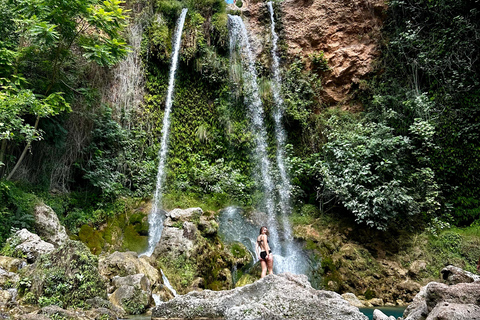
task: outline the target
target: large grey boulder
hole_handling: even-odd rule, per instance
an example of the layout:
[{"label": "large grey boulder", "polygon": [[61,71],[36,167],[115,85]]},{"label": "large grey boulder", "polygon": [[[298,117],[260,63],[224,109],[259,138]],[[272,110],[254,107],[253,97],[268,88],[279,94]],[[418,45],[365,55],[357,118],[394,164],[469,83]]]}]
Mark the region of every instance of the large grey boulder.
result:
[{"label": "large grey boulder", "polygon": [[448,284],[453,285],[451,284],[466,283],[480,281],[480,276],[464,270],[458,267],[452,266],[453,265],[449,265],[442,269],[441,272],[441,278]]},{"label": "large grey boulder", "polygon": [[[442,274],[447,275],[444,279],[449,283],[455,283],[450,285],[436,282],[431,282],[421,289],[410,306],[408,306],[404,313],[404,320],[480,320],[480,281],[476,281],[474,275],[452,266],[450,266],[442,270]],[[457,283],[456,282],[462,280],[468,283]]]},{"label": "large grey boulder", "polygon": [[[54,245],[48,242],[44,241],[37,235],[31,232],[26,229],[21,229],[15,233],[14,237],[15,237],[19,244],[14,249],[21,251],[26,257],[28,262],[32,263],[40,256],[51,252],[55,249]],[[6,241],[14,241],[10,239]]]},{"label": "large grey boulder", "polygon": [[99,256],[99,271],[101,275],[107,279],[112,279],[116,276],[123,277],[130,275],[143,274],[148,278],[152,286],[156,286],[162,284],[162,278],[159,270],[151,265],[147,256],[138,257],[138,254],[134,252],[118,252],[118,251],[109,255]]},{"label": "large grey boulder", "polygon": [[172,318],[221,318],[227,320],[258,320],[262,319],[269,320],[285,319],[318,320],[367,320],[368,318],[360,312],[358,308],[352,306],[337,293],[312,288],[305,275],[295,275],[288,273],[278,275],[270,275],[252,284],[226,291],[212,291],[208,290],[191,292],[182,296],[178,296],[172,300],[162,303],[152,310],[152,320],[156,320]]},{"label": "large grey boulder", "polygon": [[52,208],[44,204],[40,204],[35,207],[34,212],[35,220],[36,224],[36,228],[38,235],[47,241],[57,246],[64,244],[67,239],[69,239],[64,226],[60,224],[58,217]]}]

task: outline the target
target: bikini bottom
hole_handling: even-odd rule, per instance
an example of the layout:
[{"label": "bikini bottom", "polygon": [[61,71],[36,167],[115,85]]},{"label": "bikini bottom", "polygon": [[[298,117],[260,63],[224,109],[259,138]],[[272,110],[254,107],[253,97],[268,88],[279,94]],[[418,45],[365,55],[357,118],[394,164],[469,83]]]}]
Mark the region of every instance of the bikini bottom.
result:
[{"label": "bikini bottom", "polygon": [[[267,252],[265,251],[261,251],[260,254],[260,258],[263,260],[265,260],[267,256]],[[271,253],[271,250],[268,252]]]}]

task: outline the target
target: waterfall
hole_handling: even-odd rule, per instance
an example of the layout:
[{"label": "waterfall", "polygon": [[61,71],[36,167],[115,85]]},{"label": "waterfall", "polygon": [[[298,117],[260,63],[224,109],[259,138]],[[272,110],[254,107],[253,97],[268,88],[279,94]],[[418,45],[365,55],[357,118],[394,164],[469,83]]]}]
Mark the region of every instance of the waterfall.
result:
[{"label": "waterfall", "polygon": [[273,114],[276,142],[276,159],[277,165],[280,175],[279,196],[280,200],[279,202],[281,213],[281,218],[283,225],[285,244],[282,248],[282,252],[286,259],[284,264],[285,270],[281,271],[288,271],[298,273],[296,259],[297,250],[293,245],[292,229],[288,217],[291,212],[290,196],[291,192],[291,186],[285,165],[285,148],[286,134],[282,122],[283,118],[284,106],[283,99],[281,95],[281,80],[279,57],[277,50],[278,36],[275,30],[275,22],[273,6],[271,0],[267,4],[270,13],[271,23],[272,45],[272,62],[273,78],[272,89],[275,106]]},{"label": "waterfall", "polygon": [[174,296],[175,298],[178,295],[176,291],[171,285],[168,279],[164,274],[162,269],[160,269],[160,270],[164,284],[172,293]]},{"label": "waterfall", "polygon": [[[277,46],[278,37],[275,31],[275,23],[272,4],[268,2],[272,24],[271,29],[273,41],[272,53],[273,63],[272,67],[274,77],[272,87],[275,105],[273,116],[274,120],[276,145],[277,149],[276,156],[276,163],[279,171],[280,179],[278,191],[275,187],[270,171],[270,163],[267,150],[267,134],[264,122],[264,112],[258,89],[254,55],[251,48],[246,28],[241,17],[229,15],[230,45],[230,54],[232,61],[238,51],[244,64],[244,95],[251,123],[251,130],[255,135],[255,154],[261,174],[261,181],[263,188],[268,218],[268,227],[270,231],[270,239],[274,253],[274,272],[287,272],[306,274],[311,271],[309,257],[303,250],[301,245],[293,239],[291,226],[288,219],[291,209],[290,197],[291,187],[285,164],[285,150],[286,134],[282,124],[284,103],[280,93],[281,85],[281,79]],[[274,197],[276,191],[279,195],[279,212],[278,219],[282,223],[278,225]]]},{"label": "waterfall", "polygon": [[168,137],[170,122],[170,116],[173,99],[174,83],[177,66],[183,28],[187,11],[184,7],[177,22],[176,30],[173,39],[173,53],[171,63],[167,96],[166,101],[165,113],[164,114],[161,141],[161,146],[159,152],[159,161],[153,207],[149,216],[149,232],[148,247],[144,255],[150,256],[153,252],[157,243],[160,239],[163,228],[164,213],[160,211],[163,182],[166,173],[164,172],[168,147]]},{"label": "waterfall", "polygon": [[238,50],[243,59],[245,64],[244,77],[244,91],[245,102],[250,120],[251,131],[254,135],[255,147],[255,155],[261,176],[259,179],[263,188],[265,207],[268,217],[268,226],[272,251],[281,249],[279,240],[278,229],[275,212],[275,204],[273,196],[275,191],[274,184],[271,174],[271,167],[267,149],[267,134],[264,122],[264,116],[263,107],[259,92],[257,80],[257,73],[255,67],[255,59],[249,41],[248,33],[241,17],[233,15],[228,15],[228,20],[230,36],[230,55],[232,60]]}]

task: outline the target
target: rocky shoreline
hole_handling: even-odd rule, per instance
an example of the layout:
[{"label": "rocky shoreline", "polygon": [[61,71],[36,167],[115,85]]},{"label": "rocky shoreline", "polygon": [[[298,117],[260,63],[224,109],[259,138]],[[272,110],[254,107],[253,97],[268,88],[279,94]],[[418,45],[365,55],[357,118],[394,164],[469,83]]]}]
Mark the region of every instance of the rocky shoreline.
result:
[{"label": "rocky shoreline", "polygon": [[[232,289],[227,287],[232,278],[228,268],[219,269],[218,276],[226,279],[224,288],[209,291],[199,276],[186,283],[182,294],[175,297],[164,283],[158,262],[161,257],[167,257],[171,262],[179,259],[186,264],[189,260],[180,257],[184,255],[190,259],[204,259],[202,251],[210,246],[205,237],[216,239],[217,224],[215,218],[197,208],[182,210],[176,209],[166,215],[164,234],[152,257],[140,256],[134,252],[116,252],[94,256],[83,242],[69,239],[53,211],[47,207],[37,211],[43,213],[37,217],[37,228],[42,237],[25,229],[18,230],[3,250],[14,257],[0,256],[0,319],[53,319],[100,320],[117,319],[136,314],[151,314],[152,319],[224,319],[228,320],[279,319],[326,319],[353,320],[368,319],[358,309],[362,307],[380,307],[386,305],[381,298],[360,299],[352,293],[338,294],[332,291],[318,290],[312,287],[306,276],[287,273],[272,275]],[[440,282],[431,282],[421,288],[405,311],[403,320],[480,319],[480,276],[476,275],[453,266],[447,266],[442,270]],[[224,263],[247,264],[243,256],[232,257],[224,247],[221,251]],[[393,320],[376,309],[373,318],[379,320]]]}]

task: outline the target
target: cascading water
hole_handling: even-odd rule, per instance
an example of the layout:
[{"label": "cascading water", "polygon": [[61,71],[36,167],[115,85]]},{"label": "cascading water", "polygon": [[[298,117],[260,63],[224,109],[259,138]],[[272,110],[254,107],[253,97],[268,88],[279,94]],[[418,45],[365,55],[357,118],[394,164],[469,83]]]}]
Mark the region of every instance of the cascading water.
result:
[{"label": "cascading water", "polygon": [[188,9],[184,8],[177,22],[176,30],[174,35],[173,50],[169,79],[168,92],[167,91],[166,106],[163,121],[161,144],[159,155],[159,161],[153,207],[149,216],[149,235],[147,251],[143,255],[149,256],[154,252],[155,247],[160,239],[163,228],[164,215],[162,210],[160,210],[163,181],[166,173],[164,172],[168,147],[168,137],[170,122],[170,116],[173,99],[174,83],[177,66],[183,28],[187,11]]},{"label": "cascading water", "polygon": [[276,192],[270,172],[270,165],[267,150],[267,134],[264,122],[263,108],[258,89],[254,55],[251,49],[247,31],[241,17],[229,15],[230,45],[230,55],[232,60],[236,52],[240,53],[245,63],[244,78],[245,101],[251,120],[251,129],[255,134],[256,145],[255,150],[261,173],[261,181],[264,190],[270,237],[275,253],[275,259],[274,266],[275,272],[289,272],[306,274],[310,271],[309,259],[298,243],[293,240],[288,215],[291,211],[290,198],[291,187],[285,165],[285,157],[284,152],[286,137],[282,124],[283,112],[283,101],[280,94],[281,80],[279,69],[279,60],[277,52],[277,44],[278,36],[276,36],[272,6],[271,10],[273,45],[272,53],[274,62],[272,67],[274,72],[273,90],[276,107],[274,112],[275,134],[277,142],[277,152],[276,157],[278,168],[280,173],[279,202],[281,213],[279,218],[282,222],[282,230],[278,226],[273,194]]},{"label": "cascading water", "polygon": [[277,50],[278,36],[275,30],[275,23],[274,12],[272,2],[267,2],[271,20],[272,48],[272,62],[273,78],[272,89],[275,106],[273,115],[276,141],[277,145],[276,156],[277,165],[280,175],[279,197],[280,199],[279,203],[281,212],[281,218],[283,225],[285,244],[282,248],[282,252],[285,259],[283,266],[286,270],[280,270],[299,273],[297,260],[295,261],[298,256],[298,248],[295,248],[292,241],[293,240],[290,223],[288,217],[291,212],[291,205],[290,201],[291,187],[290,180],[288,176],[285,164],[285,151],[286,134],[282,123],[284,110],[284,106],[283,99],[281,95],[281,87],[280,60]]},{"label": "cascading water", "polygon": [[241,17],[232,15],[228,15],[228,19],[230,36],[230,55],[233,60],[236,52],[240,53],[245,63],[244,78],[245,102],[251,122],[251,130],[254,135],[255,145],[255,155],[261,173],[260,182],[263,188],[265,204],[265,208],[268,216],[268,226],[270,234],[271,247],[277,250],[282,247],[279,242],[278,226],[275,213],[275,205],[273,195],[275,191],[273,180],[270,174],[271,168],[267,150],[267,134],[264,123],[264,114],[257,81],[257,73],[255,67],[255,59],[249,41],[248,33]]}]

